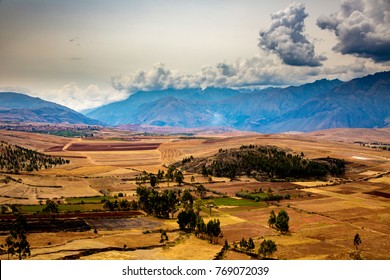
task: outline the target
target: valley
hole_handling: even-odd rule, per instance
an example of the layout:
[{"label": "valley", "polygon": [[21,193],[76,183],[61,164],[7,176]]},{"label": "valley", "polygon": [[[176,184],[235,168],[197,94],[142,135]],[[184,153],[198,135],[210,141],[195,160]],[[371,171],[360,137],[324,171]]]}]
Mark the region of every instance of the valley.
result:
[{"label": "valley", "polygon": [[[0,202],[2,209],[1,221],[4,226],[12,216],[12,207],[39,220],[46,217],[38,215],[45,206],[45,201],[49,199],[58,203],[57,222],[65,219],[82,221],[88,226],[81,230],[41,230],[37,232],[26,232],[31,248],[31,259],[213,259],[221,252],[224,241],[228,242],[230,249],[223,253],[223,259],[249,259],[254,256],[242,250],[238,244],[243,239],[253,239],[256,253],[263,239],[271,239],[277,244],[277,250],[271,257],[278,259],[349,259],[354,247],[353,237],[358,233],[362,241],[360,249],[365,259],[389,259],[390,205],[390,151],[363,146],[355,143],[372,141],[386,143],[390,129],[338,129],[296,134],[261,134],[232,131],[213,133],[200,131],[190,136],[183,134],[167,134],[143,135],[139,133],[102,127],[93,137],[73,138],[17,131],[0,131],[0,140],[71,161],[67,164],[32,172],[0,173]],[[220,221],[222,233],[216,245],[178,228],[177,215],[184,206],[180,205],[173,218],[165,219],[155,217],[139,209],[136,215],[125,214],[135,210],[109,210],[104,207],[104,201],[126,200],[130,202],[138,200],[136,192],[138,186],[150,187],[149,181],[141,182],[138,177],[143,174],[157,174],[160,170],[167,172],[170,165],[191,157],[197,159],[213,156],[221,149],[237,149],[243,145],[274,146],[288,150],[297,155],[303,154],[307,159],[330,158],[343,159],[346,163],[345,175],[320,178],[285,180],[257,180],[252,177],[238,175],[234,178],[207,176],[182,170],[185,180],[181,183],[161,178],[154,189],[159,193],[171,190],[184,192],[187,188],[194,198],[204,202],[200,209],[200,216],[207,222],[216,218]],[[285,235],[268,225],[271,210],[277,213],[282,209],[287,211],[290,218],[290,229]],[[265,201],[238,197],[238,193],[288,196],[288,199]],[[4,243],[8,231],[2,230],[0,237],[0,244]],[[201,196],[196,190],[201,183],[207,190]],[[168,240],[161,243],[162,231],[167,232]],[[0,258],[8,259],[4,253]]]}]

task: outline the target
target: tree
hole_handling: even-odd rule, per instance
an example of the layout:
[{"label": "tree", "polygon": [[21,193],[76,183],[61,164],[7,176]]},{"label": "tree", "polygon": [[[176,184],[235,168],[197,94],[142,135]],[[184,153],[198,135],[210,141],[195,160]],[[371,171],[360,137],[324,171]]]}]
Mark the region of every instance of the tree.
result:
[{"label": "tree", "polygon": [[364,257],[359,249],[359,246],[362,242],[360,237],[359,234],[356,234],[354,237],[354,251],[350,252],[349,253],[350,258],[354,260],[363,260],[364,258]]},{"label": "tree", "polygon": [[358,233],[357,233],[354,238],[354,246],[356,251],[359,251],[359,248],[358,248],[361,243],[361,239]]},{"label": "tree", "polygon": [[275,224],[276,229],[280,231],[282,233],[288,232],[289,228],[289,217],[286,211],[282,209],[283,210],[280,210],[276,219],[276,223]]},{"label": "tree", "polygon": [[174,166],[170,166],[168,169],[166,174],[165,175],[167,181],[169,184],[169,181],[172,181],[174,177],[174,173],[173,172],[175,171],[175,167]]},{"label": "tree", "polygon": [[186,231],[191,232],[195,229],[197,222],[197,216],[193,209],[189,209],[185,211],[183,210],[179,213],[177,217],[178,217],[177,223],[179,224],[179,228],[182,230]]},{"label": "tree", "polygon": [[54,215],[53,217],[52,214],[55,214],[59,212],[58,204],[54,201],[49,199],[46,200],[46,205],[42,210],[42,212],[48,214],[49,216],[50,217],[54,219]]},{"label": "tree", "polygon": [[247,250],[248,244],[246,240],[243,238],[242,239],[240,242],[240,248],[245,249],[246,252]]},{"label": "tree", "polygon": [[8,260],[9,260],[11,255],[12,257],[15,253],[14,246],[14,242],[12,236],[10,235],[5,239],[5,243],[0,245],[1,251],[8,254]]},{"label": "tree", "polygon": [[255,245],[252,239],[253,238],[249,238],[247,245],[247,248],[250,253],[255,247]]},{"label": "tree", "polygon": [[203,184],[199,184],[201,185],[196,186],[196,191],[202,199],[203,198],[204,198],[205,195],[207,190],[206,189]]},{"label": "tree", "polygon": [[165,230],[163,230],[160,237],[160,243],[163,243],[169,240],[167,233]]},{"label": "tree", "polygon": [[183,183],[184,179],[184,177],[181,171],[180,170],[176,172],[175,173],[175,180],[178,184],[180,187],[182,183]]},{"label": "tree", "polygon": [[113,211],[114,209],[114,204],[108,199],[106,199],[104,203],[103,208],[106,210]]},{"label": "tree", "polygon": [[213,219],[215,220],[210,220],[207,224],[207,234],[209,235],[210,241],[211,243],[218,244],[218,238],[221,233],[220,223],[219,219]]},{"label": "tree", "polygon": [[194,200],[194,197],[193,197],[188,189],[185,189],[181,198],[180,197],[180,201],[184,206],[185,210],[192,209]]},{"label": "tree", "polygon": [[269,221],[268,219],[268,224],[271,228],[272,227],[275,225],[276,221],[276,216],[274,210],[272,210],[270,214]]},{"label": "tree", "polygon": [[265,258],[268,256],[269,259],[271,257],[273,253],[277,251],[277,246],[274,241],[270,240],[262,240],[264,241],[260,244],[260,248],[258,250],[258,255],[262,255],[263,258]]},{"label": "tree", "polygon": [[164,177],[164,171],[158,170],[157,177],[158,181],[162,181]]},{"label": "tree", "polygon": [[26,219],[20,214],[19,214],[16,219],[10,231],[10,235],[6,238],[5,243],[1,245],[2,250],[8,254],[8,260],[10,256],[17,254],[20,261],[25,258],[31,254],[29,241],[28,243],[25,229],[27,225]]},{"label": "tree", "polygon": [[155,175],[151,173],[150,176],[150,183],[151,187],[155,187],[157,185],[157,181],[158,181],[156,176]]},{"label": "tree", "polygon": [[202,201],[199,197],[194,203],[193,206],[198,214],[199,214],[202,209],[202,208],[204,205],[203,199]]}]

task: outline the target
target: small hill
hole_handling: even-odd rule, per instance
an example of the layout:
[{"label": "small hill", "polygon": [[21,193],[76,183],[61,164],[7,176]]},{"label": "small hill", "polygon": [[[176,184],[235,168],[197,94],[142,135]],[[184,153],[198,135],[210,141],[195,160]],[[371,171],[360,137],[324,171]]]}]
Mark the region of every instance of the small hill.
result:
[{"label": "small hill", "polygon": [[90,125],[98,125],[103,123],[87,117],[73,110],[61,105],[52,102],[46,101],[36,97],[32,97],[24,94],[12,92],[0,92],[0,120],[3,122],[30,122],[53,123],[85,124]]},{"label": "small hill", "polygon": [[16,145],[12,145],[5,142],[1,142],[0,147],[0,171],[5,172],[13,173],[17,174],[22,171],[32,172],[33,171],[37,171],[43,168],[47,169],[55,166],[64,164],[69,163],[69,160],[66,160],[59,157],[54,157],[50,156]]},{"label": "small hill", "polygon": [[328,175],[339,176],[343,175],[345,171],[345,161],[333,158],[321,158],[313,160],[305,158],[303,154],[296,154],[289,150],[283,149],[273,146],[257,146],[253,145],[245,146],[244,145],[239,148],[229,149],[220,149],[218,153],[210,157],[202,158],[192,158],[194,157],[185,158],[180,162],[173,165],[187,171],[201,174],[205,176],[212,175],[218,177],[226,177],[233,179],[237,176],[244,176],[253,177],[259,181],[280,179],[284,180],[295,179],[299,179],[324,178]]}]

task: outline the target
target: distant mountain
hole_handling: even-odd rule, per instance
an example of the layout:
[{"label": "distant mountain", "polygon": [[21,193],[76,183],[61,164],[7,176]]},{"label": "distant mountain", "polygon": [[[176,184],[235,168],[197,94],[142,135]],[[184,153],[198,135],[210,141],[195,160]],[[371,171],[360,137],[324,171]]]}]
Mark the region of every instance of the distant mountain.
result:
[{"label": "distant mountain", "polygon": [[223,88],[189,89],[177,90],[173,89],[145,92],[138,92],[130,96],[126,100],[109,104],[87,113],[89,117],[102,121],[111,125],[132,124],[184,127],[208,127],[223,126],[243,130],[248,130],[266,133],[272,133],[288,131],[309,131],[341,127],[358,127],[369,128],[390,126],[390,72],[383,72],[346,82],[338,80],[319,80],[305,85],[282,88],[270,88],[262,90],[242,93],[237,90]]},{"label": "distant mountain", "polygon": [[390,72],[383,72],[346,82],[330,90],[323,95],[312,98],[308,100],[297,109],[278,116],[262,127],[263,131],[273,132],[294,131],[301,131],[305,132],[333,128],[377,128],[390,127]]},{"label": "distant mountain", "polygon": [[[198,88],[192,89],[170,89],[158,91],[140,92],[135,93],[124,100],[106,105],[86,114],[89,118],[97,119],[111,125],[130,124],[143,124],[154,125],[159,122],[161,126],[172,124],[176,127],[180,122],[180,126],[189,127],[210,126],[209,119],[197,116],[196,114],[213,116],[208,107],[209,103],[217,102],[229,98],[240,95],[239,91],[228,89],[207,88],[203,90]],[[184,109],[172,110],[180,101],[182,105],[189,105],[185,108],[190,111],[185,116],[180,114]],[[164,101],[170,101],[165,104]],[[155,110],[158,110],[158,116]],[[193,110],[196,109],[201,111]]]},{"label": "distant mountain", "polygon": [[92,125],[102,124],[100,123],[102,122],[94,120],[64,106],[51,102],[46,101],[39,98],[29,96],[24,94],[12,92],[0,92],[0,121],[5,122],[32,122],[55,123],[85,124]]}]

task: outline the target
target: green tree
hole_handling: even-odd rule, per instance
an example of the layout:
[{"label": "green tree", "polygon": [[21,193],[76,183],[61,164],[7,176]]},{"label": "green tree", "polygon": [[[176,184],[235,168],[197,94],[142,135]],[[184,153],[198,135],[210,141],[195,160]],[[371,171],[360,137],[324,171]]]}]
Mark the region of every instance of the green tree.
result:
[{"label": "green tree", "polygon": [[151,174],[149,175],[150,179],[149,177],[151,187],[155,187],[157,185],[157,181],[158,181],[156,176],[153,174]]},{"label": "green tree", "polygon": [[175,180],[178,184],[180,187],[182,183],[183,183],[184,179],[184,177],[181,171],[179,170],[180,171],[176,171],[175,174]]},{"label": "green tree", "polygon": [[55,201],[48,199],[47,198],[45,207],[42,209],[42,213],[48,214],[50,218],[54,219],[55,218],[54,214],[57,214],[59,211],[58,205]]},{"label": "green tree", "polygon": [[169,184],[169,181],[173,181],[175,168],[174,166],[170,166],[167,171],[165,175],[167,181]]},{"label": "green tree", "polygon": [[11,255],[12,257],[15,253],[14,246],[14,241],[12,236],[10,235],[5,239],[5,243],[0,245],[0,246],[2,253],[7,253],[8,257],[8,261],[9,260]]},{"label": "green tree", "polygon": [[104,203],[103,208],[106,210],[113,211],[114,209],[114,204],[108,199],[106,199]]},{"label": "green tree", "polygon": [[201,185],[196,186],[196,191],[199,195],[201,198],[205,198],[204,197],[207,191],[203,184],[199,184]]},{"label": "green tree", "polygon": [[276,229],[280,231],[281,233],[285,233],[288,232],[289,228],[289,217],[286,211],[282,209],[283,210],[280,210],[276,219],[276,221],[275,225]]},{"label": "green tree", "polygon": [[354,251],[350,252],[349,253],[350,258],[354,260],[363,260],[364,258],[364,257],[359,249],[359,246],[362,242],[360,237],[358,233],[354,235]]},{"label": "green tree", "polygon": [[20,214],[19,214],[16,219],[10,231],[10,235],[6,239],[5,244],[1,244],[1,248],[8,254],[8,258],[16,254],[17,254],[20,261],[25,258],[31,254],[30,245],[27,239],[26,231],[27,223],[26,219]]},{"label": "green tree", "polygon": [[248,245],[247,248],[250,253],[252,250],[254,250],[255,246],[254,242],[253,242],[252,238],[249,238],[247,245]]},{"label": "green tree", "polygon": [[362,242],[361,243],[361,239],[358,233],[357,233],[354,238],[354,246],[356,251],[359,251],[359,246]]},{"label": "green tree", "polygon": [[202,208],[204,205],[203,199],[202,201],[199,197],[198,199],[196,199],[193,205],[193,206],[198,214],[199,214],[202,209]]},{"label": "green tree", "polygon": [[240,248],[245,250],[246,251],[247,251],[248,243],[243,237],[240,242]]},{"label": "green tree", "polygon": [[221,233],[221,230],[220,223],[219,219],[213,219],[215,220],[210,220],[207,224],[207,234],[209,235],[210,241],[211,243],[218,244],[218,238]]},{"label": "green tree", "polygon": [[167,233],[164,229],[161,233],[160,238],[160,243],[163,243],[169,240]]},{"label": "green tree", "polygon": [[270,214],[269,221],[268,219],[268,224],[271,228],[272,227],[275,225],[276,221],[276,216],[274,210],[272,210]]},{"label": "green tree", "polygon": [[180,201],[183,205],[186,210],[191,209],[192,209],[194,200],[194,197],[193,197],[188,189],[185,189],[182,196],[181,195]]},{"label": "green tree", "polygon": [[197,216],[193,209],[189,209],[187,210],[183,210],[178,214],[178,218],[177,223],[179,224],[179,228],[182,230],[190,232],[194,231],[195,228],[197,223]]},{"label": "green tree", "polygon": [[277,251],[277,246],[274,241],[270,240],[262,240],[264,241],[260,244],[260,248],[258,250],[258,255],[260,255],[264,258],[268,257],[269,258],[271,257],[273,253]]}]

